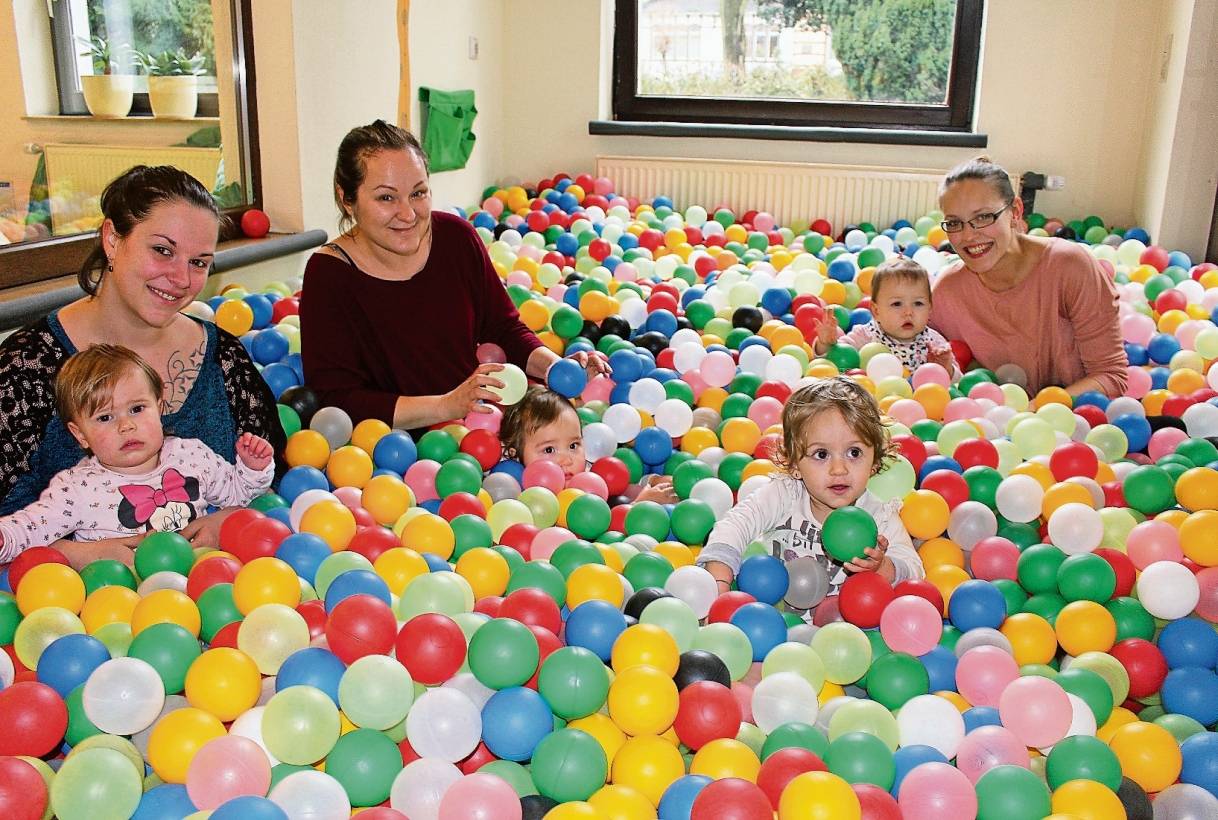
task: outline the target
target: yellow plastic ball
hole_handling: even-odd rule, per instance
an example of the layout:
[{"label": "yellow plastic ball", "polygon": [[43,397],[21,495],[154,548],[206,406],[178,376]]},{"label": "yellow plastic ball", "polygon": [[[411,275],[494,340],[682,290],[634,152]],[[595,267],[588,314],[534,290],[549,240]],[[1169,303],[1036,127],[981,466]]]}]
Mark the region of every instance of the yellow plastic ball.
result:
[{"label": "yellow plastic ball", "polygon": [[1042,515],[1047,521],[1057,509],[1068,503],[1077,503],[1094,508],[1094,500],[1087,488],[1077,483],[1063,482],[1058,482],[1049,487],[1046,491],[1042,501]]},{"label": "yellow plastic ball", "polygon": [[1058,641],[1054,626],[1041,616],[1030,613],[1017,613],[1006,618],[1000,628],[1001,633],[1011,641],[1013,656],[1019,665],[1034,664],[1047,664],[1055,656],[1058,646]]},{"label": "yellow plastic ball", "polygon": [[510,569],[505,558],[494,550],[484,547],[471,548],[460,556],[455,566],[456,573],[467,580],[473,590],[476,600],[489,596],[499,596],[504,594],[510,577]]},{"label": "yellow plastic ball", "polygon": [[614,671],[619,674],[624,671],[640,665],[652,667],[671,677],[676,674],[680,660],[680,651],[675,640],[668,631],[656,625],[643,623],[631,626],[621,633],[615,641],[611,651],[611,665]]},{"label": "yellow plastic ball", "polygon": [[920,386],[913,391],[913,400],[921,404],[928,418],[938,421],[943,420],[946,407],[952,398],[948,389],[939,384],[928,383]]},{"label": "yellow plastic ball", "polygon": [[122,586],[112,585],[99,588],[87,596],[80,612],[80,618],[87,634],[92,634],[105,625],[112,623],[130,623],[132,614],[140,599],[138,594],[133,590]]},{"label": "yellow plastic ball", "polygon": [[826,703],[836,697],[840,697],[846,694],[842,685],[826,680],[818,693],[817,697],[819,705],[823,706]]},{"label": "yellow plastic ball", "polygon": [[252,329],[254,322],[254,316],[252,308],[243,299],[227,299],[216,309],[214,319],[216,325],[234,336],[239,337],[247,333]]},{"label": "yellow plastic ball", "polygon": [[943,691],[938,691],[931,693],[946,700],[958,709],[962,714],[972,708],[972,704],[957,692],[945,690]]},{"label": "yellow plastic ball", "polygon": [[186,707],[167,713],[154,724],[148,742],[148,760],[157,776],[166,783],[185,784],[188,768],[196,753],[209,741],[227,734],[222,723],[217,717],[202,709]]},{"label": "yellow plastic ball", "polygon": [[1127,708],[1120,706],[1115,706],[1110,714],[1108,721],[1098,729],[1096,734],[1097,738],[1107,744],[1111,744],[1112,737],[1121,727],[1139,720],[1138,716]]},{"label": "yellow plastic ball", "polygon": [[1052,795],[1051,807],[1056,814],[1073,816],[1082,820],[1125,820],[1127,813],[1116,793],[1104,785],[1096,781],[1079,779],[1070,781],[1061,785]]},{"label": "yellow plastic ball", "polygon": [[644,735],[628,739],[617,752],[613,759],[611,770],[611,781],[615,784],[627,786],[639,792],[654,805],[658,804],[665,790],[676,780],[685,775],[685,764],[678,749],[663,739],[655,736]]},{"label": "yellow plastic ball", "polygon": [[29,569],[22,578],[16,590],[16,602],[21,613],[26,616],[37,609],[45,607],[59,607],[75,614],[80,613],[86,598],[84,583],[77,572],[67,565],[56,563],[42,563]]},{"label": "yellow plastic ball", "polygon": [[590,803],[586,801],[572,801],[557,805],[545,813],[543,820],[604,820],[605,815]]},{"label": "yellow plastic ball", "polygon": [[735,452],[752,454],[760,441],[762,434],[760,428],[756,422],[746,417],[735,417],[727,420],[723,425],[720,432],[723,447],[730,452]]},{"label": "yellow plastic ball", "polygon": [[926,541],[918,548],[918,554],[924,566],[929,567],[945,564],[964,568],[964,552],[956,543],[945,537],[937,537]]},{"label": "yellow plastic ball", "polygon": [[587,803],[599,813],[598,817],[614,820],[656,820],[656,807],[639,791],[631,787],[618,784],[611,784],[603,787],[589,797]]},{"label": "yellow plastic ball", "polygon": [[624,600],[624,589],[619,575],[606,565],[594,563],[589,563],[577,567],[567,579],[567,605],[572,608],[576,607],[585,602],[593,600],[605,601],[619,608]]},{"label": "yellow plastic ball", "polygon": [[337,487],[349,487],[363,488],[372,476],[374,469],[373,460],[366,451],[353,445],[346,445],[335,450],[329,458],[326,470],[327,476],[332,484]]},{"label": "yellow plastic ball", "polygon": [[778,820],[861,820],[861,806],[857,796],[845,780],[829,772],[813,771],[798,775],[790,781],[781,794],[778,811]]},{"label": "yellow plastic ball", "polygon": [[656,545],[653,552],[667,559],[674,569],[694,564],[695,555],[689,546],[677,542],[665,541]]},{"label": "yellow plastic ball", "polygon": [[1182,766],[1182,754],[1175,738],[1165,729],[1155,724],[1139,721],[1119,727],[1108,744],[1120,762],[1123,775],[1132,779],[1148,793],[1161,791],[1178,779]]},{"label": "yellow plastic ball", "polygon": [[411,519],[402,530],[401,539],[403,545],[420,553],[430,553],[435,554],[446,560],[450,558],[455,548],[455,536],[449,523],[440,516],[430,513],[424,513]]},{"label": "yellow plastic ball", "polygon": [[722,406],[728,395],[727,391],[723,388],[719,387],[708,387],[703,392],[697,401],[697,406],[711,409],[717,412],[721,412]]},{"label": "yellow plastic ball", "polygon": [[711,741],[702,746],[695,754],[690,766],[690,774],[707,776],[715,780],[730,777],[742,779],[752,783],[756,783],[761,763],[756,753],[744,743],[736,739],[720,738]]},{"label": "yellow plastic ball", "polygon": [[1186,395],[1206,387],[1206,377],[1191,368],[1183,368],[1173,371],[1169,376],[1167,382],[1167,388],[1170,392],[1181,395]]},{"label": "yellow plastic ball", "polygon": [[346,548],[355,534],[357,527],[353,513],[342,502],[335,500],[322,500],[313,504],[305,511],[300,520],[299,531],[316,535],[326,542],[332,551],[336,552]]},{"label": "yellow plastic ball", "polygon": [[1196,563],[1208,567],[1218,565],[1218,537],[1214,537],[1218,530],[1218,511],[1206,509],[1191,513],[1179,527],[1180,543],[1185,556]]},{"label": "yellow plastic ball", "polygon": [[[1218,510],[1218,470],[1207,467],[1196,467],[1185,472],[1178,478],[1175,487],[1176,496],[1180,505],[1190,512],[1205,510],[1210,511]],[[1218,528],[1210,531],[1218,536]],[[1212,539],[1218,544],[1218,537]]]},{"label": "yellow plastic ball", "polygon": [[251,657],[237,648],[219,647],[204,651],[188,668],[185,683],[185,695],[191,706],[204,711],[225,722],[231,721],[257,703],[261,692],[261,675],[257,665]]},{"label": "yellow plastic ball", "polygon": [[901,519],[910,535],[916,538],[931,539],[940,536],[947,528],[950,517],[950,511],[946,502],[939,494],[929,490],[915,490],[905,497],[900,514]]},{"label": "yellow plastic ball", "polygon": [[280,604],[294,608],[300,603],[301,589],[299,579],[292,567],[280,559],[268,556],[255,559],[241,568],[234,578],[232,592],[234,604],[243,615],[248,615],[256,608],[265,604]]},{"label": "yellow plastic ball", "polygon": [[771,459],[765,458],[760,458],[753,461],[742,470],[741,477],[741,482],[745,481],[754,476],[769,476],[779,472],[779,468]]},{"label": "yellow plastic ball", "polygon": [[1048,386],[1039,391],[1034,400],[1035,407],[1039,409],[1049,404],[1060,404],[1069,408],[1073,406],[1073,400],[1069,393],[1062,387],[1054,386]]},{"label": "yellow plastic ball", "polygon": [[296,432],[288,439],[284,454],[285,461],[292,467],[306,465],[320,470],[325,469],[330,456],[330,447],[328,442],[322,434],[314,430],[304,429]]},{"label": "yellow plastic ball", "polygon": [[83,634],[85,629],[79,617],[75,614],[59,607],[47,607],[33,611],[17,624],[13,639],[13,649],[19,661],[29,669],[35,670],[42,652],[52,643],[59,638],[69,634]]},{"label": "yellow plastic ball", "polygon": [[354,427],[351,437],[351,443],[370,454],[374,451],[376,445],[383,436],[391,432],[390,426],[381,420],[370,418],[360,422]]},{"label": "yellow plastic ball", "polygon": [[558,514],[557,525],[563,527],[567,527],[567,521],[566,517],[568,508],[576,499],[586,493],[580,489],[568,487],[561,490],[556,494],[559,509]]},{"label": "yellow plastic ball", "polygon": [[403,547],[388,549],[380,555],[373,564],[373,569],[380,578],[385,581],[391,593],[400,596],[407,585],[416,577],[429,573],[430,569],[425,560],[414,550]]},{"label": "yellow plastic ball", "polygon": [[945,607],[950,608],[950,598],[952,594],[959,585],[970,579],[968,573],[961,568],[949,564],[926,568],[926,580],[936,587],[943,598]]},{"label": "yellow plastic ball", "polygon": [[361,505],[373,518],[377,523],[386,526],[392,525],[411,507],[415,504],[414,494],[405,482],[393,475],[377,475],[368,480],[363,486],[361,497]]},{"label": "yellow plastic ball", "polygon": [[669,728],[674,722],[679,703],[677,688],[671,677],[658,669],[648,666],[634,666],[619,673],[610,687],[607,701],[610,717],[626,734],[634,736],[659,734]]},{"label": "yellow plastic ball", "polygon": [[[1035,479],[1047,493],[1057,482],[1048,466],[1037,462],[1025,462],[1011,470],[1011,475],[1027,475]],[[1088,494],[1088,504],[1091,498]]]},{"label": "yellow plastic ball", "polygon": [[704,427],[693,427],[681,438],[681,450],[692,455],[696,456],[704,450],[710,447],[717,447],[719,443],[718,438],[712,430]]},{"label": "yellow plastic ball", "polygon": [[159,589],[142,598],[132,612],[131,627],[133,636],[137,636],[145,629],[157,623],[175,623],[197,637],[201,626],[200,614],[195,602],[182,592],[172,589]]},{"label": "yellow plastic ball", "polygon": [[1059,612],[1055,622],[1055,628],[1057,639],[1063,650],[1074,656],[1090,651],[1107,652],[1115,642],[1117,633],[1115,620],[1110,612],[1099,603],[1084,600],[1069,603]]}]

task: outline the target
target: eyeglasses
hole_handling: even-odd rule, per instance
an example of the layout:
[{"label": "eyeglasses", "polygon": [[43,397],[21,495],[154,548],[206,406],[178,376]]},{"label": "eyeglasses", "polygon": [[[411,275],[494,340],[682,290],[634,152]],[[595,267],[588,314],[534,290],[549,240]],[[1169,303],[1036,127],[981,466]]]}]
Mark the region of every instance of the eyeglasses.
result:
[{"label": "eyeglasses", "polygon": [[940,224],[945,232],[951,234],[962,231],[966,223],[974,229],[981,229],[994,224],[998,217],[1012,206],[1013,200],[999,210],[991,213],[980,213],[967,220],[951,219],[943,220]]}]

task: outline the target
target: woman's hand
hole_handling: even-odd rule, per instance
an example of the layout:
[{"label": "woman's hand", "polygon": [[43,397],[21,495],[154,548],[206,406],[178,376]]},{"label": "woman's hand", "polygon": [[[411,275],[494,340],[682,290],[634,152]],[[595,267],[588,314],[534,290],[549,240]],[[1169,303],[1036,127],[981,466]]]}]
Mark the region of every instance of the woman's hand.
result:
[{"label": "woman's hand", "polygon": [[134,550],[143,538],[140,534],[115,538],[87,541],[60,540],[51,545],[65,555],[73,569],[79,571],[93,561],[107,559],[116,560],[130,568],[134,569]]},{"label": "woman's hand", "polygon": [[503,370],[503,365],[498,363],[485,363],[479,365],[470,377],[443,397],[449,412],[445,418],[462,419],[470,412],[489,413],[493,410],[482,402],[495,402],[499,400],[499,396],[488,389],[489,387],[503,388],[504,382],[490,374]]},{"label": "woman's hand", "polygon": [[662,476],[644,486],[634,500],[635,503],[646,501],[651,501],[662,504],[675,504],[680,500],[676,494],[670,478]]},{"label": "woman's hand", "polygon": [[599,352],[579,351],[569,357],[587,370],[589,378],[593,378],[597,376],[611,376],[612,370],[605,355]]},{"label": "woman's hand", "polygon": [[219,539],[220,528],[224,520],[231,514],[241,508],[236,507],[226,508],[194,520],[181,530],[179,534],[191,542],[192,547],[220,548]]},{"label": "woman's hand", "polygon": [[895,578],[895,567],[890,559],[885,556],[889,545],[887,539],[881,534],[877,540],[877,546],[865,549],[865,558],[857,558],[844,565],[845,572],[852,573],[866,571],[874,571],[891,583]]}]

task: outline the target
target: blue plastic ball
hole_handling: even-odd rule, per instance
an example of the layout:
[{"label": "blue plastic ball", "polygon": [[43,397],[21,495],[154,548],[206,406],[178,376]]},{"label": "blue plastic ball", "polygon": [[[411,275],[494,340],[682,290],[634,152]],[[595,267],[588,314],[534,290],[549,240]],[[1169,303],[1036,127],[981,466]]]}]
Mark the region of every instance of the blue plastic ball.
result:
[{"label": "blue plastic ball", "polygon": [[267,364],[260,373],[277,401],[286,389],[300,385],[301,381],[293,368],[277,361]]},{"label": "blue plastic ball", "polygon": [[289,504],[306,491],[313,489],[328,490],[330,486],[327,477],[318,469],[308,465],[299,465],[288,470],[280,481],[278,492]]},{"label": "blue plastic ball", "polygon": [[665,432],[657,427],[649,427],[641,430],[636,437],[634,445],[635,451],[644,462],[650,464],[663,464],[673,453],[672,438]]},{"label": "blue plastic ball", "polygon": [[785,565],[780,559],[769,555],[756,555],[745,559],[742,563],[736,579],[737,588],[753,596],[757,601],[772,605],[777,604],[786,594],[789,584],[789,574]]},{"label": "blue plastic ball", "polygon": [[1180,714],[1193,718],[1206,727],[1218,722],[1218,675],[1212,669],[1195,666],[1183,666],[1171,670],[1164,681],[1160,691],[1163,707],[1169,712]]},{"label": "blue plastic ball", "polygon": [[1157,333],[1151,339],[1147,347],[1148,353],[1152,361],[1158,364],[1168,364],[1174,355],[1181,350],[1181,344],[1174,336],[1164,333]]},{"label": "blue plastic ball", "polygon": [[1130,365],[1137,366],[1143,366],[1149,364],[1149,355],[1145,346],[1129,342],[1125,342],[1124,347]]},{"label": "blue plastic ball", "polygon": [[1156,642],[1170,669],[1185,667],[1200,667],[1214,670],[1218,664],[1218,635],[1208,623],[1198,618],[1186,617],[1168,623],[1159,634]]},{"label": "blue plastic ball", "polygon": [[490,470],[490,473],[504,473],[510,475],[519,483],[523,479],[524,466],[520,461],[513,459],[503,459]]},{"label": "blue plastic ball", "polygon": [[453,567],[440,555],[430,552],[420,553],[428,565],[430,572],[438,572],[453,571]]},{"label": "blue plastic ball", "polygon": [[326,558],[333,554],[329,546],[321,537],[311,533],[294,533],[283,540],[276,549],[275,556],[289,565],[299,577],[313,584],[315,580],[317,569]]},{"label": "blue plastic ball", "polygon": [[771,313],[771,315],[778,316],[787,312],[792,304],[792,298],[790,293],[786,288],[778,287],[770,287],[762,294],[760,302],[761,306]]},{"label": "blue plastic ball", "polygon": [[316,647],[308,647],[292,653],[283,663],[275,679],[276,692],[282,691],[291,686],[300,685],[312,686],[326,694],[337,706],[339,702],[338,693],[339,684],[346,667],[340,659],[327,649]]},{"label": "blue plastic ball", "polygon": [[842,282],[849,282],[854,280],[857,270],[855,263],[851,260],[838,258],[829,264],[828,269],[828,274],[829,278]]},{"label": "blue plastic ball", "polygon": [[38,659],[36,673],[38,681],[51,687],[64,699],[77,687],[84,683],[95,669],[111,658],[110,652],[100,640],[86,634],[67,634],[56,639],[46,647]]},{"label": "blue plastic ball", "polygon": [[551,390],[567,398],[574,398],[580,395],[588,383],[585,369],[573,359],[564,358],[557,361],[550,368],[547,374],[547,384]]},{"label": "blue plastic ball", "polygon": [[353,569],[342,573],[335,577],[327,589],[325,597],[325,609],[328,614],[342,601],[353,595],[366,594],[380,599],[387,605],[392,606],[392,600],[389,588],[384,580],[372,570],[364,569]]},{"label": "blue plastic ball", "polygon": [[372,454],[374,463],[377,467],[381,467],[392,470],[399,475],[403,475],[417,459],[417,446],[413,439],[406,433],[401,431],[392,431],[380,438],[375,446]]},{"label": "blue plastic ball", "polygon": [[1135,239],[1145,244],[1150,244],[1150,236],[1146,230],[1140,227],[1131,227],[1124,232],[1123,239]]},{"label": "blue plastic ball", "polygon": [[1002,726],[1000,714],[997,708],[985,706],[975,706],[965,711],[962,715],[964,721],[966,734],[983,726]]},{"label": "blue plastic ball", "polygon": [[268,365],[278,362],[289,353],[289,343],[287,338],[275,328],[269,328],[257,334],[251,345],[252,358],[259,364]]},{"label": "blue plastic ball", "polygon": [[1179,781],[1202,787],[1218,798],[1218,734],[1210,731],[1192,735],[1182,742],[1180,748],[1183,760]]},{"label": "blue plastic ball", "polygon": [[956,460],[946,456],[937,455],[927,457],[919,471],[918,478],[919,484],[929,475],[935,471],[944,469],[952,471],[963,475],[964,469]]},{"label": "blue plastic ball", "polygon": [[617,638],[627,627],[625,616],[619,609],[606,601],[592,600],[582,603],[569,613],[565,627],[565,635],[568,646],[580,646],[593,652],[605,662],[610,662],[613,644]]},{"label": "blue plastic ball", "polygon": [[667,337],[671,337],[678,329],[678,323],[674,314],[666,309],[661,308],[650,313],[644,323],[644,330],[658,332]]},{"label": "blue plastic ball", "polygon": [[273,304],[264,294],[250,294],[244,297],[244,301],[250,307],[253,314],[253,329],[265,329],[270,323],[273,313]]},{"label": "blue plastic ball", "polygon": [[691,775],[681,776],[671,783],[664,791],[657,808],[658,816],[675,820],[688,820],[691,814],[694,801],[703,788],[711,783],[712,779],[704,775]]},{"label": "blue plastic ball", "polygon": [[288,815],[279,805],[264,797],[249,795],[244,795],[227,801],[215,809],[210,815],[211,820],[288,820]]},{"label": "blue plastic ball", "polygon": [[997,587],[985,580],[971,579],[960,584],[951,595],[950,616],[951,623],[963,632],[976,628],[985,627],[997,629],[1006,617],[1005,597]]},{"label": "blue plastic ball", "polygon": [[484,705],[482,711],[482,738],[489,750],[498,758],[520,762],[530,759],[538,743],[554,729],[554,716],[545,699],[534,690],[524,687],[512,687],[497,691]]},{"label": "blue plastic ball", "polygon": [[956,691],[957,686],[955,677],[958,658],[952,650],[938,644],[928,652],[918,658],[928,672],[930,691]]},{"label": "blue plastic ball", "polygon": [[787,626],[782,614],[772,605],[758,601],[745,604],[737,609],[730,618],[730,623],[744,632],[749,641],[753,651],[753,661],[762,662],[772,649],[787,640]]},{"label": "blue plastic ball", "polygon": [[1128,441],[1128,451],[1133,452],[1145,452],[1153,431],[1147,419],[1143,416],[1135,414],[1126,414],[1113,419],[1111,423],[1124,432]]},{"label": "blue plastic ball", "polygon": [[621,349],[616,351],[609,356],[609,364],[613,372],[613,378],[619,385],[624,382],[632,382],[638,380],[643,374],[643,363],[633,350]]},{"label": "blue plastic ball", "polygon": [[906,775],[914,768],[920,764],[933,762],[948,763],[947,758],[936,748],[924,745],[908,745],[897,749],[893,754],[893,761],[895,765],[895,778],[890,792],[895,798],[898,794],[901,783]]},{"label": "blue plastic ball", "polygon": [[199,810],[190,800],[185,785],[180,784],[160,784],[143,793],[136,811],[130,820],[178,820]]}]

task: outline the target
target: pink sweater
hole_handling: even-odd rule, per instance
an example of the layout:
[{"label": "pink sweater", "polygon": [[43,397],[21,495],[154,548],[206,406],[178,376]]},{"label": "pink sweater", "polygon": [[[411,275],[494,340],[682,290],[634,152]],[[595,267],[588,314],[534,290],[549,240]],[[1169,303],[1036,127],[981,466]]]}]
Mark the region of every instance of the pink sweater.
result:
[{"label": "pink sweater", "polygon": [[1127,360],[1119,330],[1117,293],[1109,276],[1083,247],[1065,240],[1051,239],[1040,260],[1024,280],[1014,288],[999,293],[989,289],[961,263],[946,269],[935,281],[930,323],[949,339],[965,341],[980,364],[992,370],[1007,363],[1018,365],[1027,374],[1029,391],[1033,394],[1048,385],[1067,386],[1088,376],[1096,378],[1107,395],[1114,398],[1125,391]]}]

